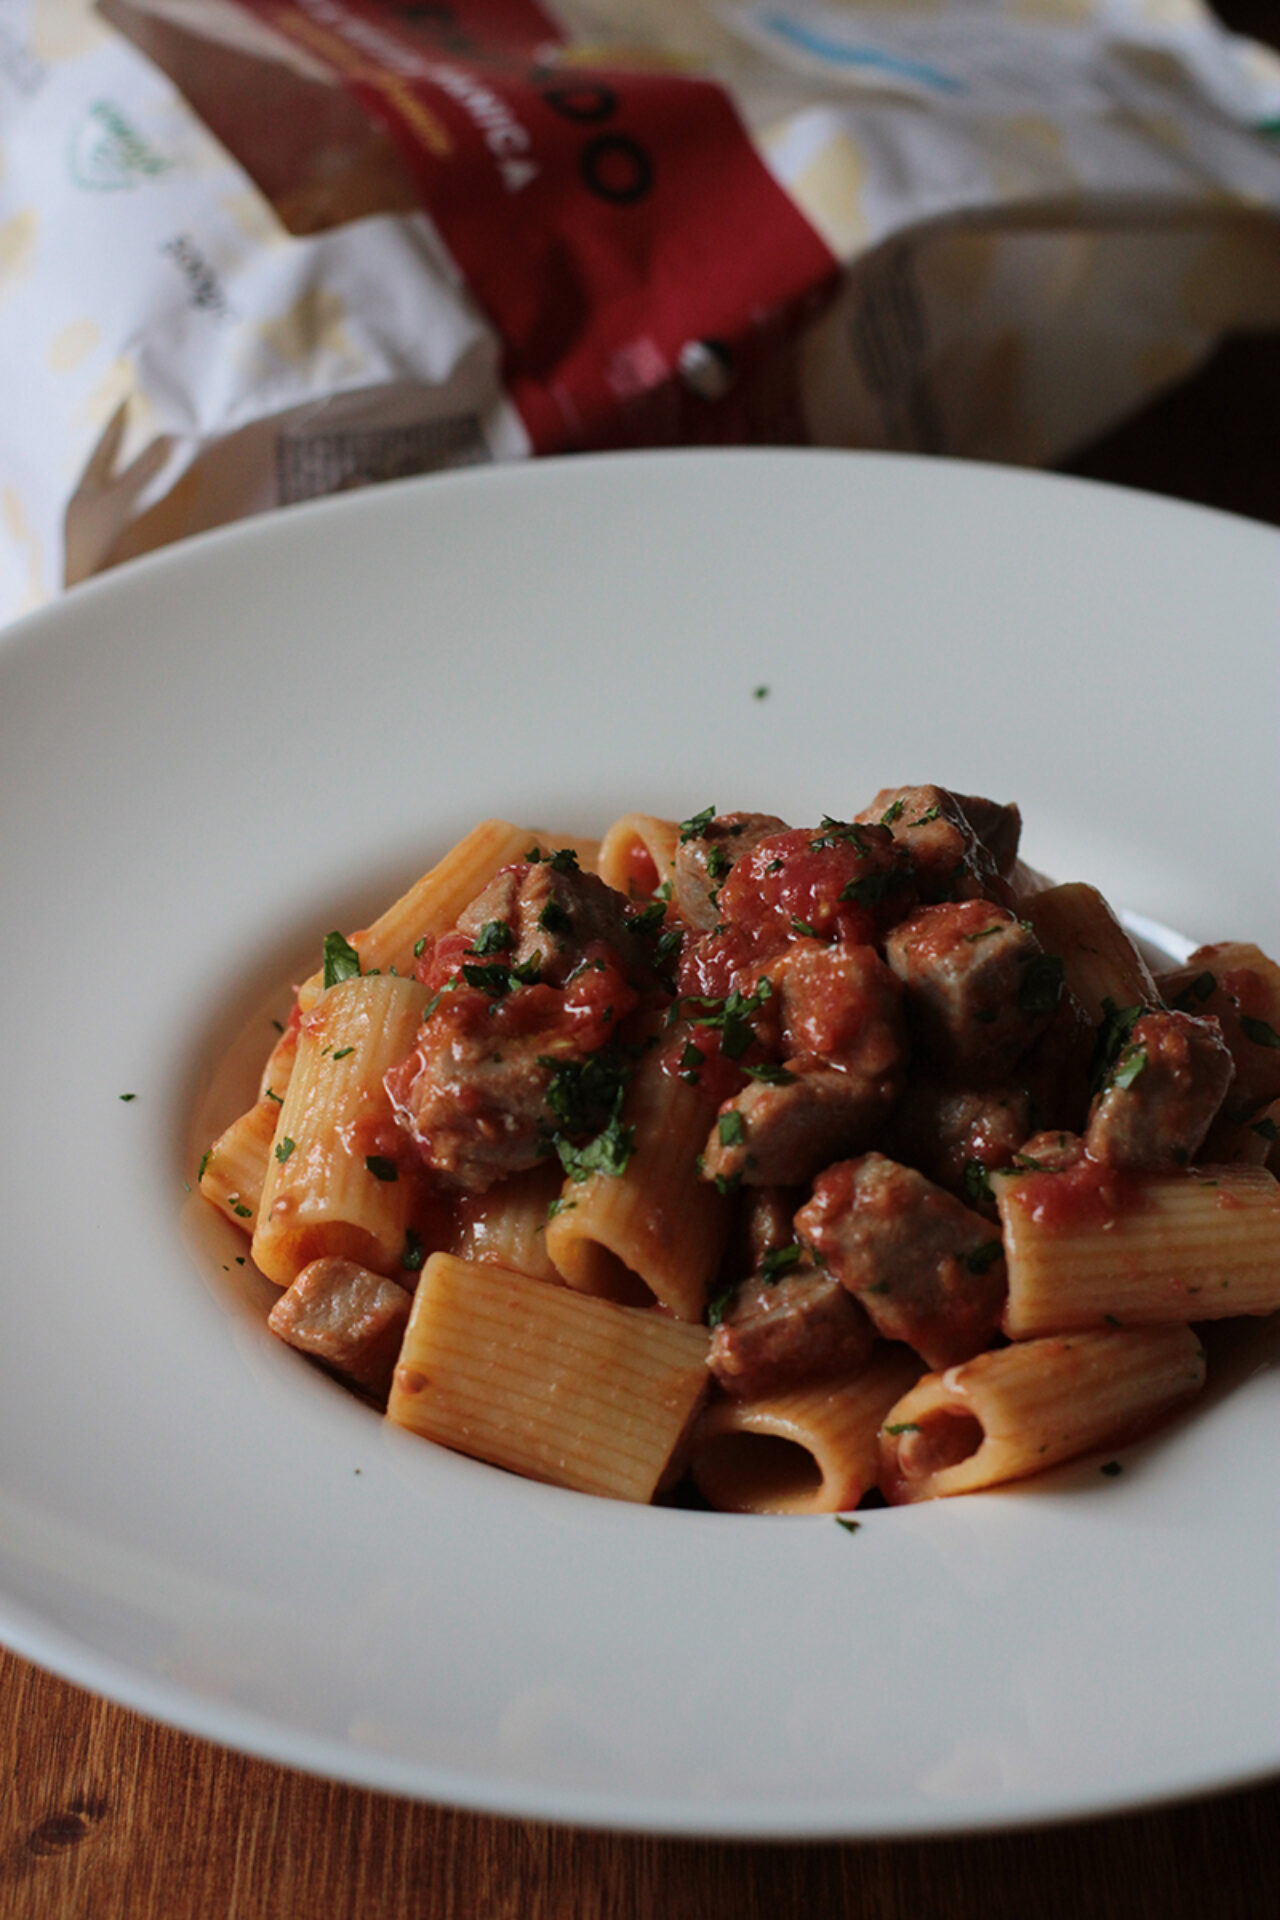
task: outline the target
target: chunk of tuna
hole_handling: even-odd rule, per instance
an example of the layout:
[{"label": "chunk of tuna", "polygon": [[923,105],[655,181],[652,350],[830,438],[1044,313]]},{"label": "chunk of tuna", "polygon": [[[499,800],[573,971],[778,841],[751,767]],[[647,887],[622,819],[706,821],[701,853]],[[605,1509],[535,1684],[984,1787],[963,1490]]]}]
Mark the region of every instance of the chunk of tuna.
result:
[{"label": "chunk of tuna", "polygon": [[[917,893],[925,902],[985,898],[1007,906],[1013,902],[1008,882],[1021,828],[1017,810],[974,799],[972,803],[980,811],[988,831],[996,837],[999,855],[983,840],[958,796],[934,784],[881,790],[856,819],[885,826],[910,854],[915,868]],[[1001,864],[1012,840],[1007,870]]]},{"label": "chunk of tuna", "polygon": [[838,1373],[852,1373],[867,1363],[876,1335],[867,1314],[835,1278],[820,1270],[806,1265],[773,1282],[758,1273],[740,1288],[728,1313],[713,1334],[707,1365],[726,1391],[737,1398],[753,1398]]},{"label": "chunk of tuna", "polygon": [[880,1082],[898,1075],[906,1063],[907,1037],[902,985],[870,945],[855,946],[798,938],[768,971],[778,995],[781,1049],[786,1057],[813,1056],[866,1080]]},{"label": "chunk of tuna", "polygon": [[1063,963],[1045,954],[1033,932],[1009,912],[982,899],[925,906],[899,924],[886,937],[886,958],[904,987],[909,1025],[923,1055],[944,1077],[978,1083],[1003,1079],[1051,1022],[1063,999]]},{"label": "chunk of tuna", "polygon": [[732,1185],[803,1185],[831,1161],[870,1144],[883,1122],[891,1096],[882,1085],[822,1065],[791,1061],[786,1070],[793,1074],[785,1084],[756,1080],[722,1106],[703,1154],[704,1177]]},{"label": "chunk of tuna", "polygon": [[1234,1074],[1234,1064],[1217,1022],[1174,1011],[1153,1010],[1138,1018],[1106,1082],[1092,1103],[1084,1138],[1089,1155],[1115,1166],[1154,1170],[1188,1165],[1199,1149],[1223,1101]]},{"label": "chunk of tuna", "polygon": [[775,816],[744,812],[734,812],[712,818],[707,824],[680,841],[675,856],[673,888],[675,907],[685,921],[699,932],[710,932],[720,922],[719,890],[735,863],[767,837],[786,831],[786,823]]},{"label": "chunk of tuna", "polygon": [[1231,1104],[1260,1108],[1280,1096],[1280,966],[1252,943],[1232,942],[1207,945],[1193,953],[1183,967],[1159,976],[1157,982],[1165,1004],[1177,1010],[1217,1019],[1236,1066]]},{"label": "chunk of tuna", "polygon": [[280,1339],[313,1358],[379,1403],[386,1401],[412,1303],[412,1296],[400,1285],[344,1258],[322,1257],[305,1266],[271,1309],[267,1324]]},{"label": "chunk of tuna", "polygon": [[539,977],[548,984],[560,986],[583,959],[587,949],[601,943],[612,949],[629,978],[648,982],[652,977],[649,953],[634,925],[634,916],[627,900],[597,876],[574,867],[562,871],[548,859],[501,869],[458,919],[458,930],[479,944],[481,957],[524,968],[536,963]]},{"label": "chunk of tuna", "polygon": [[989,1171],[1008,1166],[1034,1128],[1032,1095],[1025,1085],[1011,1082],[975,1089],[958,1089],[932,1079],[909,1082],[893,1113],[886,1139],[891,1156],[914,1167],[970,1205],[994,1218],[994,1201],[986,1196],[985,1176]]},{"label": "chunk of tuna", "polygon": [[796,1235],[822,1257],[830,1273],[857,1298],[882,1336],[911,1345],[932,1369],[940,1369],[968,1358],[985,1348],[997,1332],[1006,1292],[1006,1274],[1002,1243],[989,1222],[919,1173],[873,1152],[827,1169],[816,1182],[812,1200],[796,1214]]}]

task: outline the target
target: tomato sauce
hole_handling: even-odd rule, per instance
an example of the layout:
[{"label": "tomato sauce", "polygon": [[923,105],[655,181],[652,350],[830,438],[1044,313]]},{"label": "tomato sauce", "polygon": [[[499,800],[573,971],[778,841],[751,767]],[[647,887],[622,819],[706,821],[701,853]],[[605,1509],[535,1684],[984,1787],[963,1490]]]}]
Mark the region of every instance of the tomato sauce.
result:
[{"label": "tomato sauce", "polygon": [[1141,1204],[1143,1183],[1140,1175],[1082,1155],[1076,1162],[1059,1170],[1028,1171],[1019,1177],[1011,1192],[1018,1206],[1037,1225],[1051,1232],[1066,1232],[1081,1228],[1101,1229],[1125,1212],[1133,1213]]}]

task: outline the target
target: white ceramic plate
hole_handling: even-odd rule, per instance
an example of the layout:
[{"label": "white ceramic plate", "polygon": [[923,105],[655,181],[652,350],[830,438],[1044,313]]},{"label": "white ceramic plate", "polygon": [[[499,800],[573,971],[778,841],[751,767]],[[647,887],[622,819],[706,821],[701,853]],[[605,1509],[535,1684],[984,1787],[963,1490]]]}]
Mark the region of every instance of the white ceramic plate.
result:
[{"label": "white ceramic plate", "polygon": [[588,833],[632,806],[664,814],[746,804],[802,821],[853,810],[884,784],[931,779],[1023,803],[1028,858],[1198,939],[1247,936],[1278,951],[1276,662],[1280,625],[1280,537],[1262,528],[1134,495],[1010,471],[882,457],[727,453],[590,460],[411,483],[298,510],[202,540],[78,591],[0,643],[0,1072],[0,1633],[18,1651],[161,1719],[276,1760],[378,1787],[522,1816],[721,1835],[916,1835],[1088,1813],[1250,1780],[1280,1766],[1280,1504],[1276,1498],[1280,1342],[1267,1322],[1228,1344],[1206,1403],[1103,1478],[1094,1462],[1033,1489],[865,1516],[861,1528],[627,1508],[520,1482],[384,1427],[266,1334],[232,1238],[194,1231],[186,1192],[205,1129],[234,1103],[221,1052],[250,1022],[263,1045],[274,991],[331,926],[358,924],[485,812]]}]

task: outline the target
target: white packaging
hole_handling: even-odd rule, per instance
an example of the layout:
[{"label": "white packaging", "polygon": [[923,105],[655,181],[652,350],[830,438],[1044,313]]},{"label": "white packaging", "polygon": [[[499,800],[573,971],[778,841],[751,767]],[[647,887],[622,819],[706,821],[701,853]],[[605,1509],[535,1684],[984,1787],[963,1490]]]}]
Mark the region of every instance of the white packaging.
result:
[{"label": "white packaging", "polygon": [[[248,513],[401,474],[587,446],[754,439],[913,449],[1032,463],[1056,460],[1194,366],[1227,330],[1280,323],[1280,59],[1220,29],[1195,0],[626,0],[456,0],[422,30],[376,0],[281,0],[287,31],[264,0],[117,0],[110,22],[82,0],[0,0],[0,622],[129,555]],[[137,42],[151,37],[199,102],[202,48],[214,90],[220,60],[249,62],[265,92],[287,83],[354,126],[343,66],[423,136],[429,211],[381,128],[348,151],[316,129],[315,174],[286,205],[208,128],[182,88]],[[684,101],[704,118],[721,95],[733,164],[722,177],[712,135],[674,124]],[[573,163],[597,190],[581,218],[582,180],[563,186],[567,241],[559,250],[550,180]],[[745,182],[763,210],[755,224],[716,239]],[[632,211],[652,183],[615,170],[632,151],[658,182],[646,212]],[[616,261],[598,258],[606,213],[624,237]],[[479,210],[460,223],[454,181]],[[545,318],[556,338],[539,362]]]}]

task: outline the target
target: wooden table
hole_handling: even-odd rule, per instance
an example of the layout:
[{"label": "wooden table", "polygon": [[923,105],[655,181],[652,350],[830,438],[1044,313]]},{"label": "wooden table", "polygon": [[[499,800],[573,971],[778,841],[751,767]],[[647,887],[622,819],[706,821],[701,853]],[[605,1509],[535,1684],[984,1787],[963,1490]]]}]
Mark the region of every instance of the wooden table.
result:
[{"label": "wooden table", "polygon": [[[923,1843],[793,1846],[674,1842],[542,1827],[402,1801],[288,1772],[151,1724],[0,1652],[0,1913],[7,1920],[403,1920],[831,1920],[934,1920],[1264,1920],[1280,1911],[1280,1782],[1173,1809],[1049,1830]],[[1280,525],[1280,336],[1229,343],[1198,376],[1069,464],[1072,471],[1229,509]],[[1228,20],[1280,46],[1280,0],[1222,0]]]}]

